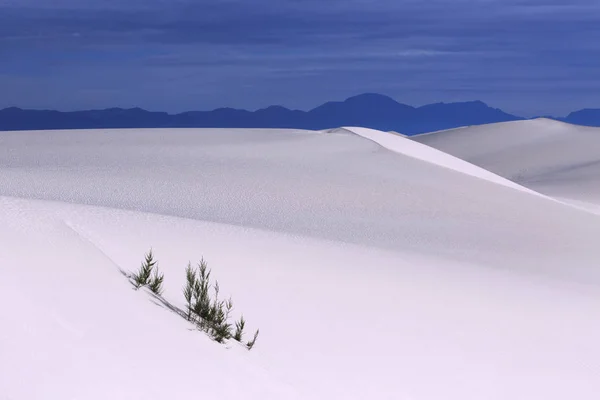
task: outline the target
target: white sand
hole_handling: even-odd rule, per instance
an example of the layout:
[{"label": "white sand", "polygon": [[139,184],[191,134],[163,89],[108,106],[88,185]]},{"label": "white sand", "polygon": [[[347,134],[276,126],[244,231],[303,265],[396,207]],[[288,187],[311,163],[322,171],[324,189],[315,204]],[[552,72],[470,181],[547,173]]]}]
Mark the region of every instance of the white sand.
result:
[{"label": "white sand", "polygon": [[546,119],[530,120],[475,126],[415,136],[411,139],[456,156],[537,191],[552,196],[600,205],[600,128],[583,127]]},{"label": "white sand", "polygon": [[[0,399],[180,399],[197,397],[227,399],[357,399],[464,400],[595,399],[600,390],[600,323],[595,316],[599,308],[600,217],[506,185],[471,165],[388,133],[359,130],[334,133],[266,130],[119,130],[113,131],[0,132],[0,196],[0,301]],[[225,294],[232,294],[237,308],[262,335],[252,353],[232,344],[218,346],[144,293],[133,291],[118,269],[134,270],[151,245],[166,276],[165,298],[178,306],[183,306],[182,288],[186,261],[206,257]]]}]

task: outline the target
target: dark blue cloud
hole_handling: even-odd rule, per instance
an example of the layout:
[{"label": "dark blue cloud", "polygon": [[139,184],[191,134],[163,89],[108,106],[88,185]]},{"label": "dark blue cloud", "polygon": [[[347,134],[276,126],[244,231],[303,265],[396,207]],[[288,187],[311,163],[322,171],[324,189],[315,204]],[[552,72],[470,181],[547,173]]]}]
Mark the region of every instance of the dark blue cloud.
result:
[{"label": "dark blue cloud", "polygon": [[511,112],[526,114],[561,113],[587,106],[599,106],[600,64],[600,6],[596,1],[518,0],[443,0],[418,1],[384,0],[298,0],[208,1],[174,0],[168,1],[0,0],[0,87],[0,107],[9,105],[67,109],[116,106],[135,106],[172,111],[230,106],[255,108],[275,103],[301,108],[367,91],[378,91],[415,105],[431,102],[480,99]]}]

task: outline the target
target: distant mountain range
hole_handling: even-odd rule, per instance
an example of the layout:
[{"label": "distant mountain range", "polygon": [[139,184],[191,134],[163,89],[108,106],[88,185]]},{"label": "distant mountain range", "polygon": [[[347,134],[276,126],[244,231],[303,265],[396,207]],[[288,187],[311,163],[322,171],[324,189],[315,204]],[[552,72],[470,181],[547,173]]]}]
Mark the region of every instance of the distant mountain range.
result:
[{"label": "distant mountain range", "polygon": [[[377,94],[363,94],[346,99],[342,102],[328,102],[309,111],[292,110],[279,106],[273,106],[255,111],[227,108],[221,108],[210,111],[195,111],[173,114],[162,112],[152,112],[137,108],[128,109],[114,108],[99,110],[68,112],[45,110],[26,110],[14,107],[0,110],[0,130],[90,129],[105,128],[150,128],[173,127],[292,128],[318,130],[342,126],[361,126],[387,131],[395,131],[409,135],[464,126],[526,119],[491,107],[480,101],[452,103],[438,103],[417,107],[401,104],[389,97]],[[562,121],[581,125],[600,126],[600,109],[586,109],[569,114],[566,118],[554,118]]]}]

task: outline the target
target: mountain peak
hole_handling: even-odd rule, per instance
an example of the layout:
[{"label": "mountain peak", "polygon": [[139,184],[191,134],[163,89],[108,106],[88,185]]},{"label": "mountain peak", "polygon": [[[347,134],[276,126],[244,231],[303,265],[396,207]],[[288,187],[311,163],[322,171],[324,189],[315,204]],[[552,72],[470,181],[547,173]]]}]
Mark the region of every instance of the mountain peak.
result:
[{"label": "mountain peak", "polygon": [[16,107],[12,106],[14,107],[9,107],[2,109],[0,109],[0,111],[7,112],[19,112],[24,111],[24,110],[18,107]]},{"label": "mountain peak", "polygon": [[256,111],[257,112],[284,112],[291,111],[291,110],[283,106],[279,105],[272,105],[265,108],[262,108]]},{"label": "mountain peak", "polygon": [[600,126],[600,109],[586,108],[577,111],[571,112],[566,118],[560,119],[563,121],[579,125],[588,126]]},{"label": "mountain peak", "polygon": [[384,101],[389,102],[398,103],[397,101],[388,96],[380,94],[374,93],[365,93],[353,96],[352,96],[346,99],[345,102],[362,101]]}]

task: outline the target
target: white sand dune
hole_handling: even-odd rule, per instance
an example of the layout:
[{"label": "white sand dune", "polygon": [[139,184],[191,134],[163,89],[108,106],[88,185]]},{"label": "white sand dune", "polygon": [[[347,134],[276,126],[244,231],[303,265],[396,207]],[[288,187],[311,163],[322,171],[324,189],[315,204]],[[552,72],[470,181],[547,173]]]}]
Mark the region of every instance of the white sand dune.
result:
[{"label": "white sand dune", "polygon": [[429,146],[418,143],[407,139],[403,136],[404,140],[399,139],[397,133],[390,131],[391,135],[384,135],[379,131],[371,129],[358,127],[350,127],[346,128],[342,128],[379,144],[385,148],[403,155],[425,161],[469,175],[533,194],[540,194],[482,168]]},{"label": "white sand dune", "polygon": [[539,192],[555,197],[600,205],[600,129],[573,125],[547,119],[510,122],[468,127],[414,136],[412,139],[458,157]]},{"label": "white sand dune", "polygon": [[[527,191],[446,154],[384,132],[353,128],[331,133],[283,130],[145,130],[0,132],[0,303],[0,394],[11,399],[180,399],[197,396],[225,399],[357,399],[464,400],[595,399],[600,389],[600,323],[594,316],[599,308],[600,218]],[[252,328],[261,327],[259,342],[251,353],[232,344],[224,346],[212,342],[144,293],[133,291],[118,269],[134,270],[151,245],[166,276],[165,299],[183,307],[182,288],[186,263],[206,257],[225,294],[233,294],[237,315],[243,312]]]},{"label": "white sand dune", "polygon": [[[179,130],[123,130],[101,131],[8,132],[1,134],[0,195],[75,203],[163,214],[346,242],[390,250],[409,251],[427,254],[435,253],[459,260],[509,268],[514,265],[527,270],[562,271],[562,257],[573,261],[572,275],[596,276],[597,243],[593,235],[600,227],[584,213],[568,209],[541,198],[429,162],[437,156],[442,164],[453,158],[432,150],[428,160],[421,159],[423,146],[407,151],[415,156],[398,153],[355,134],[342,133],[326,134],[308,131],[183,129]],[[539,239],[538,245],[553,251],[543,252],[526,244],[531,236]],[[409,140],[381,132],[385,138],[394,138],[406,145],[413,145]],[[548,226],[569,228],[550,232]]]}]

